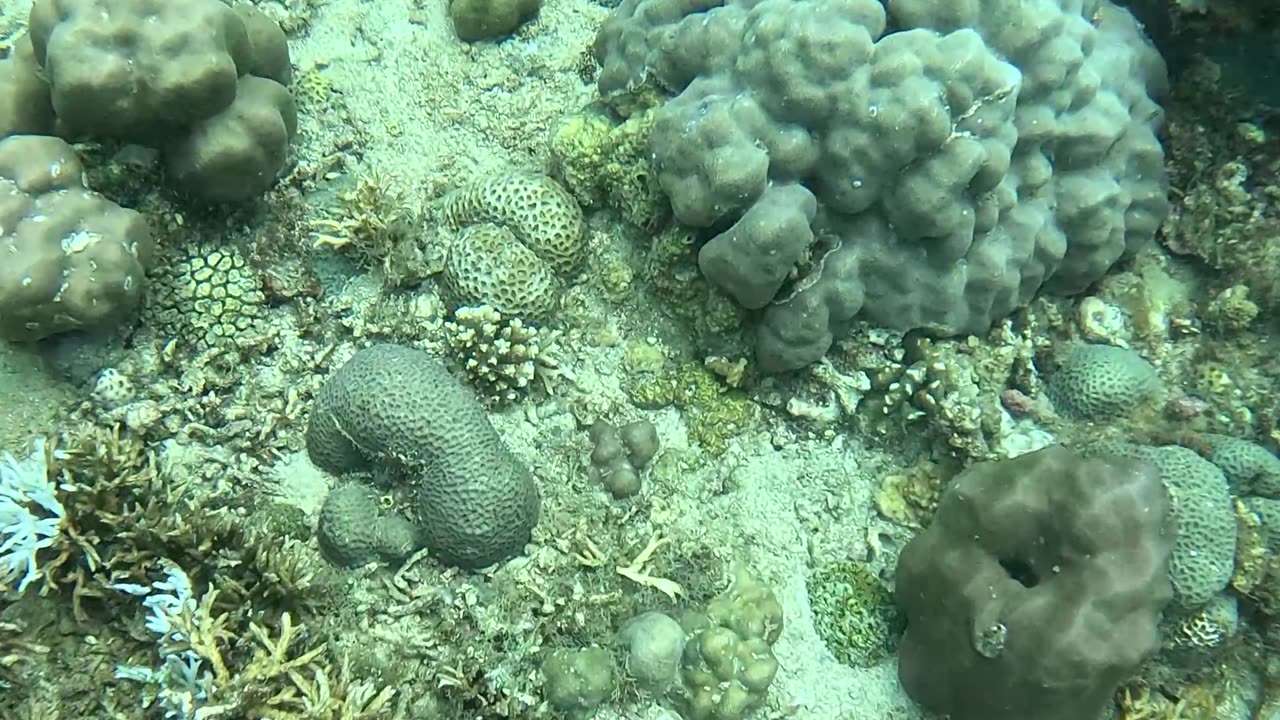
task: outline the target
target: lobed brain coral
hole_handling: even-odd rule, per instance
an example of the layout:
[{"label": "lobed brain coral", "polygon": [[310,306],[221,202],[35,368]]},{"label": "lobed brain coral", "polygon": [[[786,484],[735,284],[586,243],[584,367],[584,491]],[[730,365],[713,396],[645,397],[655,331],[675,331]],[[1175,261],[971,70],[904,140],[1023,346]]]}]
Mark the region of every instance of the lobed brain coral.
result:
[{"label": "lobed brain coral", "polygon": [[306,448],[314,465],[335,474],[374,470],[399,479],[414,498],[412,509],[425,547],[442,563],[468,568],[484,567],[520,553],[539,517],[539,495],[529,471],[510,452],[487,419],[480,404],[440,363],[422,351],[394,345],[378,345],[359,351],[326,382],[317,396],[306,432]]},{"label": "lobed brain coral", "polygon": [[488,306],[506,315],[544,321],[554,315],[563,286],[550,267],[524,245],[508,229],[493,224],[483,223],[465,227],[454,240],[446,258],[442,279],[454,301],[466,306]]},{"label": "lobed brain coral", "polygon": [[745,306],[762,309],[756,340],[757,360],[767,370],[799,368],[818,359],[856,315],[890,328],[948,335],[983,331],[1041,291],[1075,293],[1097,280],[1124,254],[1151,239],[1168,210],[1162,150],[1155,135],[1162,113],[1152,98],[1165,90],[1165,67],[1130,15],[1106,0],[886,0],[623,0],[597,34],[598,88],[608,98],[652,87],[672,96],[656,112],[649,144],[659,180],[680,223],[702,229],[705,239],[698,261],[705,276]]},{"label": "lobed brain coral", "polygon": [[472,184],[449,195],[446,199],[444,209],[447,220],[456,228],[478,223],[490,223],[504,227],[522,244],[559,275],[572,275],[578,268],[584,255],[586,230],[581,208],[565,189],[547,175],[498,175]]},{"label": "lobed brain coral", "polygon": [[1125,415],[1151,398],[1160,390],[1160,381],[1153,366],[1134,350],[1108,345],[1085,345],[1075,346],[1062,361],[1048,386],[1050,396],[1057,408],[1083,419],[1100,419]]},{"label": "lobed brain coral", "polygon": [[448,252],[442,281],[460,305],[489,305],[505,314],[545,321],[555,313],[562,289],[560,279],[572,276],[581,264],[585,249],[586,227],[580,207],[567,191],[547,175],[498,175],[458,189],[444,198],[443,211],[447,223],[461,231]]},{"label": "lobed brain coral", "polygon": [[1086,449],[1089,455],[1111,455],[1148,462],[1156,468],[1169,495],[1176,534],[1170,561],[1169,573],[1173,588],[1173,605],[1183,609],[1198,608],[1226,587],[1234,571],[1237,534],[1234,504],[1227,480],[1218,468],[1189,449],[1176,446],[1151,447],[1124,443],[1105,442]]},{"label": "lobed brain coral", "polygon": [[407,518],[387,512],[381,507],[377,494],[370,488],[358,483],[347,483],[334,488],[326,497],[321,508],[317,529],[318,542],[325,554],[337,564],[347,567],[359,567],[375,561],[398,562],[417,549],[419,543],[417,529]]}]

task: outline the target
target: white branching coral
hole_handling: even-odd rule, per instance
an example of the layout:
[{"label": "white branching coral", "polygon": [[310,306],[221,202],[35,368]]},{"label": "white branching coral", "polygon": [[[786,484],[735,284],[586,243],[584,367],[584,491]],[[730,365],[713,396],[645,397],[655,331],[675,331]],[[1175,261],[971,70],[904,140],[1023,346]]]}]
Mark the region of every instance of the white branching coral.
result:
[{"label": "white branching coral", "polygon": [[58,498],[56,485],[50,477],[47,453],[43,437],[34,441],[31,455],[20,461],[7,451],[0,459],[0,589],[22,593],[39,575],[36,553],[57,543],[66,511]]},{"label": "white branching coral", "polygon": [[218,609],[218,590],[211,586],[198,596],[188,575],[174,563],[163,562],[165,578],[147,585],[120,583],[110,585],[113,589],[142,598],[147,611],[146,627],[155,637],[159,663],[148,665],[119,665],[115,676],[140,683],[143,709],[153,708],[169,720],[225,720],[229,718],[261,718],[265,720],[382,720],[391,716],[396,689],[353,679],[346,664],[331,668],[324,644],[306,648],[302,630],[286,612],[278,616],[271,629],[245,617],[259,615],[251,608],[236,609],[237,617]]},{"label": "white branching coral", "polygon": [[216,690],[212,674],[203,657],[192,648],[194,625],[200,621],[199,609],[190,578],[176,564],[166,563],[165,578],[146,586],[128,583],[112,584],[113,589],[145,598],[142,604],[150,611],[146,620],[146,628],[157,636],[159,647],[160,667],[124,665],[116,667],[116,677],[143,683],[142,704],[145,709],[157,705],[168,719],[194,720],[214,715],[218,709],[207,707]]},{"label": "white branching coral", "polygon": [[490,404],[514,402],[528,392],[536,378],[547,380],[558,371],[553,357],[556,346],[556,333],[528,323],[518,317],[510,317],[488,305],[458,307],[453,318],[445,323],[444,328],[448,344],[459,360],[470,384],[479,392],[484,400]]}]

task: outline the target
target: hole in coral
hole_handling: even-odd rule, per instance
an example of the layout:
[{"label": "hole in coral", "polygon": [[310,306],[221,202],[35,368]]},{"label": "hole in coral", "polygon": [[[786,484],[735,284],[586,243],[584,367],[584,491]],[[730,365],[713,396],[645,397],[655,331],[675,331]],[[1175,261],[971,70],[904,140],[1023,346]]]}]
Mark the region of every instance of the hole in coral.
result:
[{"label": "hole in coral", "polygon": [[1035,572],[1029,564],[1019,559],[1001,559],[1000,564],[1006,571],[1010,577],[1018,582],[1023,586],[1027,588],[1034,588],[1039,582],[1039,578]]}]

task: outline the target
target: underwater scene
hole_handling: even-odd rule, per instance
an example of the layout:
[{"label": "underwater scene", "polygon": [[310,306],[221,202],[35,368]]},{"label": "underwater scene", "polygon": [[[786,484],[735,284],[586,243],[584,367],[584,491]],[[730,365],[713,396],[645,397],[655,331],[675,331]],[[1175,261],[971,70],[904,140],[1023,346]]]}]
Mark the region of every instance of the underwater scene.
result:
[{"label": "underwater scene", "polygon": [[0,720],[1280,720],[1280,3],[1255,0],[0,0]]}]

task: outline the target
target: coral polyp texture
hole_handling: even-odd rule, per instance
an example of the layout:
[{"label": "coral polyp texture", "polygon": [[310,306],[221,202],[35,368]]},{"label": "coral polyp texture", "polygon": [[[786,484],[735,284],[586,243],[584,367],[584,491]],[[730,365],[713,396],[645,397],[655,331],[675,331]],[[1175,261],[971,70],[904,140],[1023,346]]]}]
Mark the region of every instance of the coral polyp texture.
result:
[{"label": "coral polyp texture", "polygon": [[47,85],[40,75],[29,37],[24,36],[16,42],[9,56],[0,60],[0,138],[18,134],[50,134],[54,127],[54,116]]},{"label": "coral polyp texture", "polygon": [[306,448],[314,465],[337,475],[368,470],[394,478],[413,500],[409,503],[424,546],[442,563],[468,568],[484,567],[520,554],[538,520],[540,499],[531,474],[503,443],[473,395],[447,372],[446,368],[425,352],[395,345],[378,345],[359,351],[326,382],[317,397],[306,430]]},{"label": "coral polyp texture", "polygon": [[1123,416],[1140,407],[1157,395],[1160,389],[1160,380],[1154,367],[1134,350],[1108,345],[1083,344],[1073,348],[1063,360],[1048,387],[1049,393],[1058,409],[1085,420]]},{"label": "coral polyp texture", "polygon": [[672,96],[656,113],[650,144],[660,185],[669,197],[677,221],[706,233],[698,261],[704,275],[746,307],[763,309],[755,347],[761,367],[774,371],[801,367],[818,359],[856,315],[885,327],[950,335],[981,332],[1043,291],[1074,294],[1092,284],[1127,253],[1152,238],[1168,209],[1163,154],[1155,134],[1163,115],[1153,99],[1165,90],[1165,66],[1128,12],[1105,1],[1093,1],[803,0],[624,0],[604,24],[595,43],[601,94],[614,97],[654,86]]},{"label": "coral polyp texture", "polygon": [[[61,133],[73,137],[118,138],[155,146],[165,151],[171,175],[187,190],[210,201],[246,200],[268,189],[284,164],[287,145],[296,131],[296,109],[286,87],[292,76],[286,39],[278,26],[250,4],[234,8],[217,0],[37,0],[31,8],[29,28],[34,60]],[[28,67],[20,59],[6,73],[25,81],[0,84],[0,92],[20,92],[34,98]],[[30,119],[14,124],[31,125]]]},{"label": "coral polyp texture", "polygon": [[491,223],[508,229],[516,239],[559,275],[570,275],[577,270],[584,256],[586,228],[581,209],[571,195],[552,178],[538,174],[495,175],[452,192],[445,200],[445,216],[452,225],[459,227],[480,223]]},{"label": "coral polyp texture", "polygon": [[551,318],[558,306],[564,280],[570,279],[580,267],[586,248],[586,227],[582,211],[572,196],[551,177],[535,174],[504,174],[467,184],[444,197],[443,213],[448,224],[460,231],[446,258],[443,279],[455,302],[464,305],[489,305],[502,313],[545,322]]},{"label": "coral polyp texture", "polygon": [[55,137],[19,135],[0,140],[0,257],[0,337],[11,340],[35,340],[71,330],[104,331],[136,307],[142,294],[146,267],[153,251],[153,238],[143,217],[89,190],[84,183],[82,166],[71,146]]},{"label": "coral polyp texture", "polygon": [[904,547],[897,568],[895,596],[907,619],[907,629],[899,645],[899,675],[906,692],[924,707],[957,720],[1096,720],[1121,684],[1161,647],[1157,624],[1172,594],[1168,570],[1174,538],[1169,499],[1154,465],[1124,458],[1086,458],[1057,445],[1009,460],[979,463],[962,472],[943,493],[933,523]]}]

